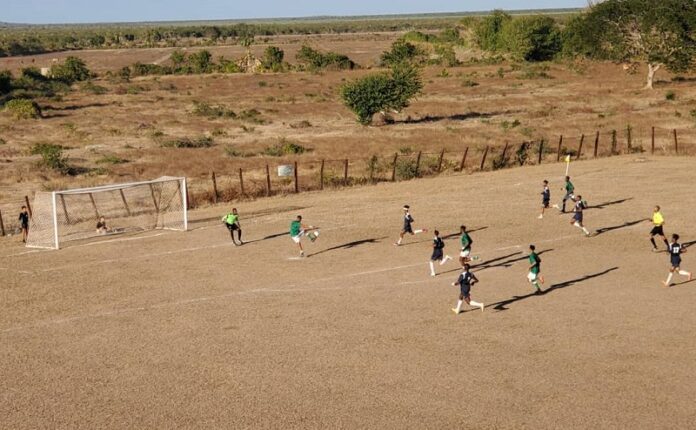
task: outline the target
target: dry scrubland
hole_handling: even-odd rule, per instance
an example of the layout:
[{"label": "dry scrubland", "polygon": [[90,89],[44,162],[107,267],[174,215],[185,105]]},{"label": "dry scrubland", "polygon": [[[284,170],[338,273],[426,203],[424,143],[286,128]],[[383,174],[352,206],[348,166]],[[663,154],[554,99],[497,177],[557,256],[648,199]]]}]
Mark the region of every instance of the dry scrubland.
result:
[{"label": "dry scrubland", "polygon": [[[0,242],[0,358],[0,427],[7,428],[279,428],[690,428],[696,420],[696,379],[695,283],[661,288],[668,264],[667,255],[650,253],[647,217],[655,203],[663,204],[669,232],[679,231],[687,244],[694,242],[693,158],[628,156],[574,163],[572,173],[579,191],[595,206],[586,213],[586,224],[600,234],[588,239],[555,212],[540,221],[536,218],[540,180],[550,178],[555,199],[559,197],[563,165],[556,164],[472,175],[449,176],[346,190],[264,199],[240,205],[248,245],[236,249],[217,220],[224,207],[193,211],[190,233],[160,232],[75,244],[61,251],[26,253],[14,243]],[[447,236],[463,221],[471,227],[479,260],[474,298],[490,305],[484,314],[477,310],[454,316],[449,309],[456,301],[455,265],[445,266],[446,273],[433,279],[428,276],[429,237],[420,235],[399,249],[391,245],[400,227],[400,206],[411,203],[418,227],[440,228]],[[285,234],[290,219],[299,213],[325,230],[304,261],[291,260],[297,252]],[[530,295],[523,252],[530,241],[539,245],[549,292],[542,296]],[[696,270],[696,256],[686,254],[683,267]],[[455,254],[457,238],[450,238],[445,251]]]},{"label": "dry scrubland", "polygon": [[[425,69],[425,92],[389,126],[361,127],[339,100],[338,91],[343,82],[370,72],[366,71],[282,74],[175,76],[140,78],[128,83],[114,83],[102,78],[95,83],[107,90],[100,96],[83,89],[66,95],[61,102],[45,101],[44,119],[17,121],[5,114],[0,115],[1,160],[0,197],[5,212],[14,212],[20,197],[39,189],[51,189],[153,178],[164,174],[189,176],[195,190],[212,169],[220,175],[233,175],[236,169],[280,164],[282,160],[356,159],[421,151],[439,152],[443,148],[461,154],[465,146],[471,146],[471,157],[480,157],[483,146],[545,138],[555,143],[561,132],[569,149],[576,147],[579,135],[616,129],[623,141],[626,125],[632,126],[635,143],[648,145],[649,128],[658,125],[659,146],[668,144],[668,129],[679,128],[683,143],[696,143],[696,120],[690,113],[696,109],[696,87],[689,81],[671,82],[668,74],[662,72],[657,76],[664,79],[653,92],[642,91],[643,70],[628,75],[618,64],[556,63],[532,66],[507,63],[491,65],[471,65],[445,69],[434,67]],[[270,37],[268,43],[282,47],[291,62],[302,43],[347,54],[364,67],[371,67],[400,33]],[[101,74],[135,62],[166,62],[171,49],[136,49],[111,51],[83,51],[71,53],[85,59],[89,67]],[[36,168],[37,156],[28,155],[29,148],[38,141],[66,145],[70,165],[93,169],[91,174],[70,178]],[[201,149],[162,149],[161,142],[176,138],[198,138],[205,135],[212,136],[215,146]],[[192,114],[195,101],[224,106],[239,115],[237,119],[212,119]],[[53,54],[34,57],[0,59],[0,69],[50,65],[51,60],[69,54]],[[279,143],[296,143],[310,150],[300,157],[271,157],[263,155],[265,149]],[[243,47],[211,47],[214,56],[240,57]],[[458,54],[463,61],[480,54],[462,49]],[[230,187],[232,179],[223,179],[221,188]],[[666,100],[667,91],[675,93],[675,100]],[[266,45],[252,47],[259,55]]]}]

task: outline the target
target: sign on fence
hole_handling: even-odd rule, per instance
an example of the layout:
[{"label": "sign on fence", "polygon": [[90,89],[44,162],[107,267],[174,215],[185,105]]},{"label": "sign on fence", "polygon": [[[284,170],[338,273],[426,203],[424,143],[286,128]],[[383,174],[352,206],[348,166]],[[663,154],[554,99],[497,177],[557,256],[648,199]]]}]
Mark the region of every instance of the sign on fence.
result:
[{"label": "sign on fence", "polygon": [[281,165],[277,167],[278,176],[281,177],[292,177],[294,174],[294,169],[293,165]]}]

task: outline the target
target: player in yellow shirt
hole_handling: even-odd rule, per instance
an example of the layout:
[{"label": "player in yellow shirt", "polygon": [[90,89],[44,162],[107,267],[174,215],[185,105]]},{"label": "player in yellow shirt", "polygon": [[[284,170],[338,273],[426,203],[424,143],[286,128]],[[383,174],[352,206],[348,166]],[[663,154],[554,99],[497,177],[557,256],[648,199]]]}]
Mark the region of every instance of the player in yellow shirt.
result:
[{"label": "player in yellow shirt", "polygon": [[655,206],[651,220],[653,224],[653,228],[650,232],[650,240],[652,244],[654,253],[659,251],[656,244],[654,237],[657,235],[661,236],[666,247],[669,247],[669,243],[667,239],[663,230],[664,223],[665,221],[663,215],[662,215],[660,206]]}]

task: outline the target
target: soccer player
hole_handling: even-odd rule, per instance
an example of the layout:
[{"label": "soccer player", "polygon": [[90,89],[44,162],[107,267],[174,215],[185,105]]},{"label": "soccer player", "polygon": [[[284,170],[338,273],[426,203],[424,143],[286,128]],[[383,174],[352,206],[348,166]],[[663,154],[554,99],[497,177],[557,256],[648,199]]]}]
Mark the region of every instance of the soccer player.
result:
[{"label": "soccer player", "polygon": [[679,234],[673,234],[671,243],[668,246],[668,251],[670,255],[671,264],[671,268],[666,282],[663,283],[665,287],[670,287],[673,276],[676,271],[679,274],[688,278],[688,282],[692,280],[692,273],[680,269],[681,261],[681,254],[686,253],[686,248],[682,245],[678,243],[679,239]]},{"label": "soccer player", "polygon": [[581,229],[584,233],[586,237],[590,237],[590,233],[583,224],[583,210],[586,209],[586,203],[582,200],[582,196],[578,195],[573,199],[575,203],[573,211],[574,214],[570,224],[575,226]]},{"label": "soccer player", "polygon": [[569,200],[574,201],[574,193],[575,189],[574,186],[570,180],[570,176],[565,176],[565,187],[561,189],[566,191],[562,201],[562,208],[558,205],[554,205],[554,208],[559,209],[563,213],[565,213],[566,205],[566,201]]},{"label": "soccer player", "polygon": [[544,180],[543,183],[543,190],[541,193],[542,197],[542,201],[541,212],[538,218],[543,220],[545,209],[549,208],[550,204],[551,195],[549,186],[548,185],[548,180]]},{"label": "soccer player", "polygon": [[458,303],[456,308],[452,308],[452,311],[456,314],[461,313],[461,308],[464,301],[470,306],[479,307],[483,312],[486,305],[471,300],[470,290],[473,285],[479,281],[474,274],[470,272],[470,265],[465,264],[462,272],[458,277],[457,281],[452,284],[454,286],[460,285],[460,294]]},{"label": "soccer player", "polygon": [[467,231],[467,227],[464,225],[460,225],[461,239],[461,250],[459,258],[459,262],[462,267],[471,261],[471,248],[473,241]]},{"label": "soccer player", "polygon": [[529,245],[530,252],[529,257],[529,272],[527,277],[529,281],[536,289],[536,294],[541,294],[542,290],[540,284],[543,284],[544,282],[543,276],[540,275],[540,269],[541,259],[535,251],[535,245]]},{"label": "soccer player", "polygon": [[[235,246],[239,246],[243,245],[241,225],[239,221],[239,217],[237,209],[233,208],[231,213],[229,213],[225,216],[222,219],[228,229],[230,233],[231,238]],[[237,231],[238,241],[239,239],[239,245],[235,239],[234,234],[235,231]]]},{"label": "soccer player", "polygon": [[434,230],[433,246],[433,250],[429,264],[430,266],[431,276],[436,276],[434,265],[435,262],[439,261],[439,264],[442,265],[446,264],[452,258],[448,255],[444,255],[443,248],[444,250],[445,245],[444,241],[440,238],[438,230]]},{"label": "soccer player", "polygon": [[29,214],[26,206],[22,206],[18,219],[20,223],[20,227],[22,232],[22,240],[25,244],[28,237],[29,227]]},{"label": "soccer player", "polygon": [[302,223],[302,216],[298,215],[296,220],[292,221],[290,225],[290,234],[291,238],[294,243],[298,244],[300,251],[300,258],[305,256],[301,240],[303,236],[307,233],[318,229],[317,227],[311,226],[307,226]]},{"label": "soccer player", "polygon": [[656,245],[654,237],[657,235],[661,236],[666,246],[669,248],[669,243],[664,233],[663,228],[665,220],[661,212],[660,206],[655,206],[651,220],[652,220],[653,226],[652,230],[650,232],[650,240],[652,244],[654,253],[659,251]]},{"label": "soccer player", "polygon": [[403,227],[398,240],[395,244],[397,246],[401,245],[404,237],[407,233],[411,235],[422,233],[428,231],[427,229],[415,230],[415,232],[412,228],[412,224],[414,220],[410,213],[410,206],[406,204],[403,208],[404,216],[403,223]]}]

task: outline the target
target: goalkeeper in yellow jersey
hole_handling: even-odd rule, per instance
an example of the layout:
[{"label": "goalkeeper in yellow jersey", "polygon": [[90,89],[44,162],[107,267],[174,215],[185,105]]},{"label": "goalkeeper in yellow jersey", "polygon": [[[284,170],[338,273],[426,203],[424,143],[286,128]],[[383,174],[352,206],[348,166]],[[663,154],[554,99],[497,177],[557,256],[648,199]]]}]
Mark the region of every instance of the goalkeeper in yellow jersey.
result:
[{"label": "goalkeeper in yellow jersey", "polygon": [[[232,240],[234,245],[239,246],[243,245],[241,225],[239,221],[239,216],[236,208],[233,208],[231,213],[229,213],[222,218],[222,220],[228,229]],[[236,230],[239,243],[235,240],[234,233]]]}]

